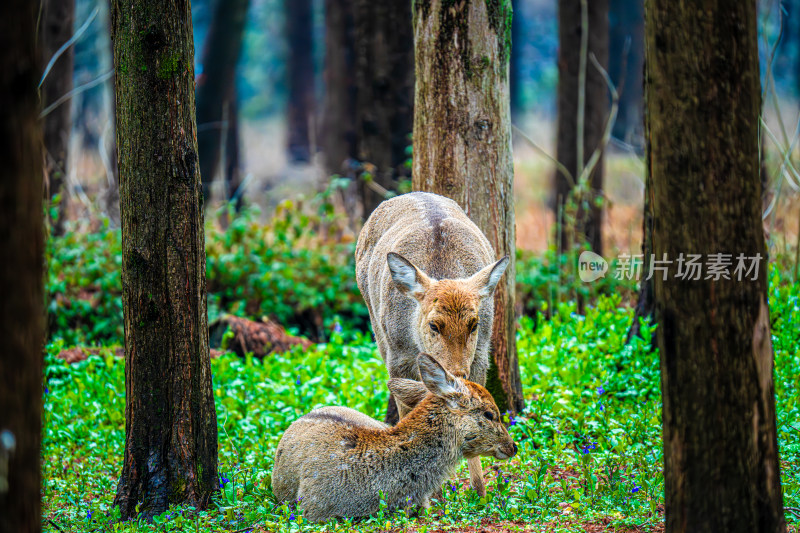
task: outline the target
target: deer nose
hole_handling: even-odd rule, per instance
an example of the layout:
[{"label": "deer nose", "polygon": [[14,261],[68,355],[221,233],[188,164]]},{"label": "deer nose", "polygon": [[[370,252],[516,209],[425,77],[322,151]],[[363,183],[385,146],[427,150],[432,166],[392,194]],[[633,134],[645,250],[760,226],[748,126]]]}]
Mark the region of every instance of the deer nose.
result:
[{"label": "deer nose", "polygon": [[513,452],[512,457],[517,454],[518,450],[517,444],[512,442],[512,444]]}]

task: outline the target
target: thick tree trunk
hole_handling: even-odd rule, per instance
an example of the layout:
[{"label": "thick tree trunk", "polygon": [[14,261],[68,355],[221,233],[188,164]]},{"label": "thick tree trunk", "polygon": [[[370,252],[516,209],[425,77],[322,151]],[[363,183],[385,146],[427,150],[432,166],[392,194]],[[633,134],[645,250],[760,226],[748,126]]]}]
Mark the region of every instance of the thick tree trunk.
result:
[{"label": "thick tree trunk", "polygon": [[197,138],[200,160],[200,173],[202,178],[204,199],[209,200],[211,187],[220,163],[222,132],[225,126],[223,122],[223,107],[234,89],[235,74],[240,55],[249,0],[216,0],[215,11],[204,45],[201,64],[202,70],[197,79],[197,104],[196,112],[198,128]]},{"label": "thick tree trunk", "polygon": [[382,3],[369,0],[356,0],[355,18],[357,90],[356,119],[357,131],[357,157],[363,164],[368,164],[372,182],[381,188],[371,186],[369,178],[362,175],[359,186],[363,209],[362,216],[365,220],[385,198],[379,189],[396,190],[399,178],[409,175],[404,165],[407,158],[406,149],[410,142],[409,136],[413,127],[414,71],[414,46],[410,2],[399,1]]},{"label": "thick tree trunk", "polygon": [[[511,6],[509,0],[463,2],[454,6],[441,0],[419,1],[414,4],[414,21],[417,79],[415,96],[413,188],[443,195],[456,200],[492,243],[498,256],[515,256],[515,232],[508,76],[511,30]],[[487,379],[487,387],[502,410],[519,411],[523,406],[515,336],[514,286],[515,272],[513,259],[496,291],[492,359]]]},{"label": "thick tree trunk", "polygon": [[[45,173],[44,198],[49,201],[61,193],[62,196],[58,211],[59,215],[52,227],[53,233],[60,234],[63,226],[63,208],[66,202],[64,183],[68,167],[68,152],[71,127],[71,101],[66,101],[48,113],[43,120],[43,136],[45,156]],[[75,0],[43,0],[39,35],[43,67],[47,65],[56,52],[72,37],[75,12]],[[74,49],[70,46],[60,56],[54,64],[41,87],[41,98],[43,107],[47,107],[73,89]]]},{"label": "thick tree trunk", "polygon": [[122,268],[126,363],[126,440],[124,462],[115,500],[124,520],[141,513],[148,517],[163,511],[171,504],[185,503],[204,509],[217,485],[217,424],[211,381],[207,320],[202,195],[197,156],[191,11],[189,0],[174,0],[154,3],[148,0],[114,0],[112,11],[117,110],[117,133],[123,237]]},{"label": "thick tree trunk", "polygon": [[512,24],[512,42],[509,67],[509,83],[510,105],[512,120],[516,122],[522,111],[524,111],[523,106],[521,88],[521,72],[523,67],[522,48],[523,37],[522,10],[520,0],[512,0],[513,15]]},{"label": "thick tree trunk", "polygon": [[[557,159],[569,170],[574,180],[578,180],[580,172],[596,149],[600,147],[609,111],[608,87],[601,73],[589,60],[592,54],[605,69],[608,62],[608,0],[561,0],[559,4],[559,25]],[[554,207],[561,233],[560,250],[565,251],[584,241],[588,242],[594,252],[602,255],[602,206],[600,202],[603,186],[603,161],[602,156],[587,179],[587,191],[578,198],[573,198],[572,192],[574,184],[560,172],[555,173]],[[586,45],[584,118],[580,118],[582,26],[582,5],[584,1],[588,17]],[[577,204],[573,211],[567,207],[566,214],[573,213],[574,218],[565,216],[565,206],[570,199]],[[583,131],[582,140],[579,132],[582,127]]]},{"label": "thick tree trunk", "polygon": [[288,79],[287,126],[289,159],[293,162],[309,162],[311,158],[311,122],[315,112],[315,90],[312,29],[312,0],[284,0],[284,8],[286,19],[286,36],[288,47],[288,58],[286,64]]},{"label": "thick tree trunk", "polygon": [[[665,470],[666,530],[671,533],[703,531],[750,532],[785,532],[777,448],[772,349],[767,298],[766,248],[761,222],[758,145],[760,102],[756,2],[717,3],[699,11],[691,4],[667,0],[651,0],[646,5],[647,102],[653,201],[653,250],[657,258],[672,260],[666,281],[661,273],[654,275],[656,334],[661,360]],[[700,253],[705,264],[700,280],[677,278],[679,254]],[[709,279],[708,265],[717,253],[728,254],[730,279]],[[736,272],[740,253],[746,258],[760,257],[757,274]]]},{"label": "thick tree trunk", "polygon": [[[619,91],[619,104],[618,113],[612,134],[617,138],[640,148],[642,143],[643,116],[644,20],[644,0],[609,0],[609,75]],[[629,44],[626,54],[626,40]]]},{"label": "thick tree trunk", "polygon": [[324,163],[327,174],[342,174],[347,160],[356,158],[356,139],[355,116],[356,102],[354,24],[354,11],[353,0],[325,0],[325,68],[324,72],[325,88],[324,105],[320,138],[324,154]]},{"label": "thick tree trunk", "polygon": [[0,274],[0,334],[5,341],[0,356],[0,533],[33,533],[41,530],[40,430],[42,403],[42,353],[44,332],[42,174],[41,138],[37,85],[40,74],[40,53],[35,43],[38,4],[29,0],[4,0],[0,5],[0,103],[0,183]]}]

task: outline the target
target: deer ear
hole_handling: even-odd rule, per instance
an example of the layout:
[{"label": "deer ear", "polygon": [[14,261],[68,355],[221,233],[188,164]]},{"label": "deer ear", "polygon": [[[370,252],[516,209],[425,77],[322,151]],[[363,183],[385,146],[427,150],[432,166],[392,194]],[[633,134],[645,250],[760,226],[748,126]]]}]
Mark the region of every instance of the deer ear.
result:
[{"label": "deer ear", "polygon": [[441,364],[428,354],[422,353],[417,358],[421,379],[425,386],[430,392],[439,397],[446,399],[452,407],[457,398],[466,392],[462,382],[446,370]]},{"label": "deer ear", "polygon": [[478,293],[481,298],[486,298],[492,295],[496,287],[503,275],[509,263],[509,256],[506,256],[495,263],[485,267],[471,277],[470,280],[478,290]]},{"label": "deer ear", "polygon": [[388,387],[395,399],[412,409],[427,396],[429,391],[423,383],[413,380],[401,378],[391,378],[388,383]]},{"label": "deer ear", "polygon": [[400,254],[391,252],[387,254],[387,261],[391,274],[393,280],[400,291],[408,294],[417,299],[422,299],[430,283],[430,278]]}]

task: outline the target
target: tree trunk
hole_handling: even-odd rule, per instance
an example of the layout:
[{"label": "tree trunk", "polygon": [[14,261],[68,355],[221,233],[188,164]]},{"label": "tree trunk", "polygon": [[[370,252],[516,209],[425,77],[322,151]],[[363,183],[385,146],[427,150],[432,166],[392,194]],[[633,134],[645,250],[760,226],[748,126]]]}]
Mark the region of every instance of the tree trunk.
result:
[{"label": "tree trunk", "polygon": [[124,462],[115,500],[123,519],[133,518],[140,512],[147,518],[165,510],[171,504],[187,504],[204,509],[217,485],[217,425],[211,382],[206,305],[205,261],[201,183],[197,163],[191,11],[189,1],[114,0],[112,11],[117,111],[117,135],[123,239],[122,268],[126,366],[126,440]]},{"label": "tree trunk", "polygon": [[[58,234],[62,233],[64,206],[66,202],[64,183],[68,167],[68,152],[71,127],[71,101],[66,101],[48,113],[43,120],[43,140],[45,155],[45,174],[44,199],[50,201],[58,195],[62,195],[58,210],[58,216],[55,221],[51,221],[53,233]],[[75,14],[75,0],[43,0],[39,35],[43,67],[47,65],[54,55],[73,36],[73,25]],[[41,98],[44,109],[73,89],[74,50],[71,45],[60,56],[54,64],[41,86]]]},{"label": "tree trunk", "polygon": [[234,82],[241,49],[248,8],[249,0],[216,0],[215,11],[204,45],[201,64],[201,71],[197,79],[197,105],[196,112],[198,128],[197,138],[204,199],[210,199],[211,187],[219,166],[222,147],[223,115],[223,108],[235,87]]},{"label": "tree trunk", "polygon": [[[720,3],[702,11],[687,3],[666,0],[651,0],[646,5],[647,102],[653,201],[653,250],[656,257],[672,260],[666,281],[661,273],[654,275],[656,334],[661,360],[666,520],[666,532],[724,531],[729,532],[785,532],[777,449],[772,350],[767,295],[766,248],[761,222],[758,144],[760,94],[756,2]],[[706,266],[699,280],[677,278],[677,260],[680,254],[701,253]],[[709,254],[731,254],[730,279],[708,279]],[[746,258],[760,258],[757,274],[736,275],[739,253]]]},{"label": "tree trunk", "polygon": [[368,167],[369,177],[362,174],[359,187],[363,209],[362,216],[365,220],[384,199],[381,189],[392,191],[397,189],[399,178],[410,175],[405,169],[406,151],[413,125],[414,73],[414,49],[410,2],[399,1],[382,3],[369,0],[357,0],[355,14],[357,100],[356,109],[357,141],[357,158]]},{"label": "tree trunk", "polygon": [[284,0],[284,8],[286,19],[286,36],[288,47],[288,58],[286,64],[288,81],[287,126],[289,159],[293,162],[309,162],[311,158],[311,149],[310,124],[315,112],[315,88],[313,54],[313,39],[312,0]]},{"label": "tree trunk", "polygon": [[0,354],[0,533],[33,533],[41,530],[40,430],[42,405],[42,353],[44,333],[42,175],[42,138],[39,123],[39,100],[36,87],[40,76],[40,53],[35,43],[38,3],[27,0],[6,0],[0,3],[0,103],[0,159],[0,258],[0,292],[3,296],[0,308],[0,332],[5,344]]},{"label": "tree trunk", "polygon": [[[414,22],[417,78],[415,98],[413,188],[447,196],[457,201],[493,244],[498,257],[515,255],[515,233],[508,75],[511,29],[511,1],[463,2],[455,6],[441,0],[421,1],[414,3]],[[519,411],[523,404],[515,338],[514,284],[515,272],[513,259],[495,293],[495,316],[492,340],[493,356],[487,378],[487,386],[501,410]]]},{"label": "tree trunk", "polygon": [[644,0],[609,0],[609,74],[619,93],[619,101],[618,114],[612,132],[615,137],[630,144],[638,149],[642,146],[643,110],[644,12]]},{"label": "tree trunk", "polygon": [[354,23],[353,0],[325,0],[325,96],[320,140],[324,153],[324,163],[327,174],[342,174],[347,160],[356,158],[356,132],[355,123],[356,95],[355,72]]},{"label": "tree trunk", "polygon": [[522,49],[523,35],[522,1],[518,0],[512,0],[513,15],[512,24],[512,41],[509,68],[509,86],[511,117],[515,123],[524,110],[523,105],[521,87],[521,74],[523,67]]},{"label": "tree trunk", "polygon": [[[608,57],[608,0],[561,0],[559,4],[559,25],[557,158],[569,171],[575,181],[595,150],[600,148],[609,110],[608,88],[601,73],[589,60],[592,54],[603,67],[607,69]],[[602,255],[602,212],[603,160],[601,156],[588,178],[585,192],[575,197],[572,193],[574,184],[560,172],[555,173],[555,199],[554,207],[561,232],[560,251],[566,251],[586,240],[594,252]],[[580,117],[582,26],[582,6],[584,2],[588,20],[587,25],[585,79],[585,102],[583,106],[583,121]],[[576,204],[574,210],[569,207],[570,199]],[[579,133],[582,127],[583,135]]]},{"label": "tree trunk", "polygon": [[[643,210],[642,261],[641,275],[639,279],[640,286],[638,298],[634,313],[634,318],[627,336],[626,343],[630,343],[634,336],[640,336],[641,326],[641,320],[653,319],[654,307],[653,280],[650,274],[650,263],[653,252],[652,242],[653,224],[653,216],[652,212],[653,200],[652,178],[648,167],[645,178],[645,190]],[[649,143],[646,147],[648,155],[647,160],[649,160],[650,147]]]},{"label": "tree trunk", "polygon": [[[637,302],[634,312],[634,318],[627,335],[626,343],[630,343],[634,336],[640,336],[641,320],[652,320],[654,312],[654,282],[650,273],[650,264],[653,252],[652,238],[653,234],[653,194],[651,168],[647,165],[645,175],[645,192],[643,201],[642,242],[642,263],[641,276],[639,280],[640,288]],[[644,139],[650,139],[649,128],[651,117],[647,116],[645,122]],[[651,143],[647,143],[645,146],[647,162],[651,160],[652,147]]]},{"label": "tree trunk", "polygon": [[240,132],[238,98],[236,94],[236,90],[232,90],[226,105],[227,107],[226,112],[228,128],[226,133],[225,166],[226,200],[233,203],[236,211],[239,211],[243,203],[242,198],[243,191],[239,190],[242,183],[242,175],[240,149]]}]

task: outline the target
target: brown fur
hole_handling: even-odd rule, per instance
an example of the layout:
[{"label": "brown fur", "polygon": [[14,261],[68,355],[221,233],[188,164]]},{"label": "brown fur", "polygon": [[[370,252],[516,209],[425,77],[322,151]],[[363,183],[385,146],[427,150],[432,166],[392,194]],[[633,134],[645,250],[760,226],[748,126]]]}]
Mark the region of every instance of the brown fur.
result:
[{"label": "brown fur", "polygon": [[[397,378],[390,380],[390,389],[400,398],[417,406],[393,428],[354,410],[342,407],[326,407],[315,410],[294,422],[283,436],[277,450],[272,479],[273,491],[279,502],[297,503],[309,521],[323,522],[336,517],[363,517],[378,512],[381,494],[390,509],[424,507],[428,505],[431,494],[450,478],[461,459],[489,455],[504,460],[516,454],[516,446],[500,420],[497,407],[488,391],[480,385],[456,378],[429,356],[421,354],[419,365],[424,383]],[[493,420],[486,418],[487,411],[491,413]]]},{"label": "brown fur", "polygon": [[[486,237],[454,201],[435,194],[416,192],[389,199],[375,209],[361,231],[356,248],[356,273],[358,285],[368,307],[378,348],[392,378],[418,379],[417,353],[431,353],[449,372],[485,385],[494,312],[493,291],[504,271],[508,257],[495,262],[495,252]],[[479,459],[470,462],[471,480],[480,494],[485,494]],[[409,406],[397,401],[398,412],[401,419],[409,410]]]}]

